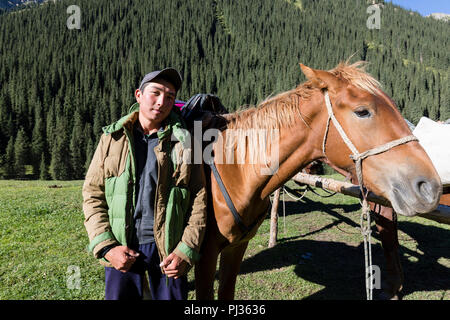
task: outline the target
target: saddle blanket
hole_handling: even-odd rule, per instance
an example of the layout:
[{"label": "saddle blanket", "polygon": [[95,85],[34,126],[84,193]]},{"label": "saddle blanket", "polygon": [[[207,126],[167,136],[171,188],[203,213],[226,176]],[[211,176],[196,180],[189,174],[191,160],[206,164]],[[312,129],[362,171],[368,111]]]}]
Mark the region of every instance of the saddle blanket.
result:
[{"label": "saddle blanket", "polygon": [[440,123],[434,121],[426,117],[422,117],[412,133],[418,138],[421,145],[423,147],[433,163],[440,177],[443,184],[446,185],[450,184],[450,124]]}]

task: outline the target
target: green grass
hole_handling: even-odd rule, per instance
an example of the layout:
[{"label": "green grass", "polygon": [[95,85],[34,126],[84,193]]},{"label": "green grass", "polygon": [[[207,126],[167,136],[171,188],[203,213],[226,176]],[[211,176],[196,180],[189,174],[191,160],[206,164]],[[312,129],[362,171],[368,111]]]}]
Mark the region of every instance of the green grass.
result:
[{"label": "green grass", "polygon": [[[274,248],[268,249],[270,218],[266,219],[247,249],[237,282],[236,298],[248,300],[261,299],[329,299],[365,299],[362,237],[358,229],[360,208],[358,200],[339,194],[329,198],[321,198],[308,191],[302,201],[294,201],[285,195],[285,217],[283,217],[283,202],[279,208],[278,242]],[[83,225],[81,186],[83,181],[14,181],[2,180],[0,186],[0,299],[104,299],[104,277],[103,268],[85,249],[88,243],[87,235]],[[419,218],[399,218],[400,255],[405,275],[404,299],[411,299],[450,300],[450,226]],[[384,269],[383,252],[374,227],[372,250],[374,263]],[[80,269],[80,289],[68,287],[73,266]],[[188,276],[190,286],[189,299],[195,299],[192,270]],[[61,188],[48,188],[56,184]],[[310,253],[310,259],[304,257]]]},{"label": "green grass", "polygon": [[[102,280],[103,272],[96,261],[86,253],[87,238],[83,223],[83,216],[81,206],[81,181],[65,182],[19,181],[0,181],[0,258],[2,262],[0,266],[0,299],[102,299],[103,295],[104,285]],[[67,282],[70,271],[70,266],[79,266],[81,276],[81,289],[67,289]],[[63,188],[51,188],[47,187],[56,184]]]}]

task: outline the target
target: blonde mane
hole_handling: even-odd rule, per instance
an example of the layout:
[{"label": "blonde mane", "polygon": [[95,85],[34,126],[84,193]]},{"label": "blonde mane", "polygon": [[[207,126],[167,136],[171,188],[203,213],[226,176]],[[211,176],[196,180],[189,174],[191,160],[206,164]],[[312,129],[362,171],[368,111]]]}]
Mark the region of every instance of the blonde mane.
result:
[{"label": "blonde mane", "polygon": [[[314,90],[319,90],[313,86],[312,81],[307,81],[294,89],[284,92],[272,97],[267,98],[256,106],[252,106],[229,115],[226,133],[227,139],[226,149],[234,148],[238,149],[251,151],[250,157],[259,164],[266,163],[267,154],[271,149],[273,138],[273,133],[281,128],[287,128],[292,126],[298,121],[297,116],[309,127],[302,114],[300,109],[301,101],[309,99]],[[361,61],[351,64],[347,62],[342,62],[336,67],[328,71],[340,79],[346,81],[360,89],[375,95],[379,94],[381,90],[381,86],[379,82],[364,70],[367,62]],[[261,134],[255,134],[255,130],[265,130],[267,137],[261,137]]]},{"label": "blonde mane", "polygon": [[[307,100],[311,95],[313,90],[317,90],[309,80],[296,88],[279,94],[275,96],[267,98],[256,106],[252,106],[248,108],[236,111],[235,113],[229,115],[229,123],[227,128],[232,129],[251,129],[255,128],[278,129],[284,127],[288,127],[294,124],[296,120],[296,116],[303,118],[300,111],[300,103],[302,99]],[[350,65],[346,62],[342,62],[335,68],[328,71],[342,80],[346,81],[360,89],[375,95],[380,94],[381,86],[379,82],[364,70],[367,64],[365,61],[359,61]]]}]

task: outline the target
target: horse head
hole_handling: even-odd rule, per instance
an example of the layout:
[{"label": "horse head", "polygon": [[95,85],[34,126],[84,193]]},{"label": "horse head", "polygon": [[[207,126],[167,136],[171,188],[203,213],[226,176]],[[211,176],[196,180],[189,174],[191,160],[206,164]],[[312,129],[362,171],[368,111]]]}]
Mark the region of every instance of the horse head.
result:
[{"label": "horse head", "polygon": [[[361,68],[357,68],[363,63],[359,62],[353,65],[342,63],[334,69],[327,71],[313,69],[301,64],[301,69],[309,81],[307,86],[320,90],[323,94],[316,94],[310,99],[321,99],[319,111],[312,117],[320,119],[322,136],[322,156],[327,158],[333,165],[357,176],[358,167],[355,160],[367,151],[366,157],[361,157],[360,183],[375,193],[388,199],[396,212],[408,216],[433,211],[437,206],[442,193],[442,184],[437,172],[427,154],[412,134],[410,129],[398,110],[393,100],[381,90],[379,83]],[[327,105],[328,111],[323,107]]]}]

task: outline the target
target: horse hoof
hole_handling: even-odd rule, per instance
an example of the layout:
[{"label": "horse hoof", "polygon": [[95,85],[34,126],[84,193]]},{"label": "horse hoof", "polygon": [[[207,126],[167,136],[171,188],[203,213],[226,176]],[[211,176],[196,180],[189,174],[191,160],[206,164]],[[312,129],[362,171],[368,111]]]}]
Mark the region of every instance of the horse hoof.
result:
[{"label": "horse hoof", "polygon": [[390,293],[383,291],[379,293],[378,298],[380,300],[400,300],[400,298],[398,294],[396,294]]}]

